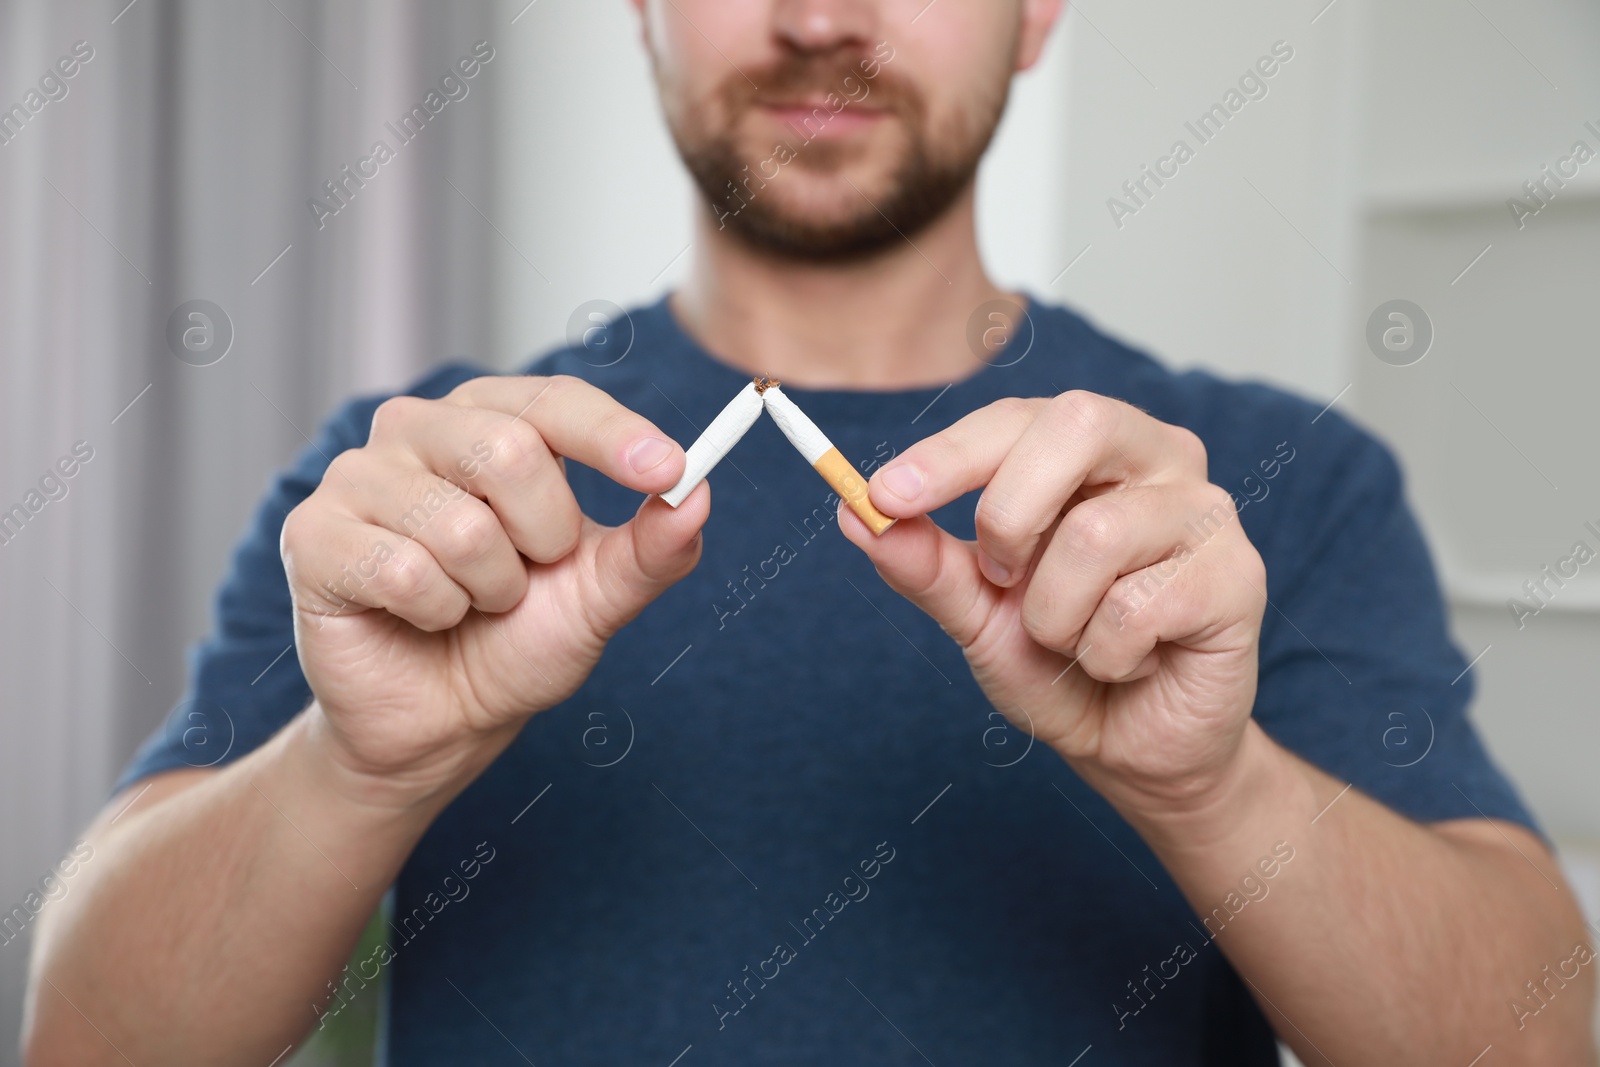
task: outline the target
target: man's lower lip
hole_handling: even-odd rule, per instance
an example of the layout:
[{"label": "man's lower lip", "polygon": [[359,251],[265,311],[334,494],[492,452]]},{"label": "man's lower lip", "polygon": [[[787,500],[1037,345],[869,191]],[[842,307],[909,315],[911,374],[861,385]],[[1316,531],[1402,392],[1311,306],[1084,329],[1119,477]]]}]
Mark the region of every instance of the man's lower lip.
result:
[{"label": "man's lower lip", "polygon": [[804,131],[811,136],[824,136],[830,132],[843,132],[857,130],[871,125],[885,117],[887,113],[880,110],[870,110],[848,106],[835,113],[825,106],[811,108],[796,106],[764,106],[760,110],[781,124],[788,124]]}]

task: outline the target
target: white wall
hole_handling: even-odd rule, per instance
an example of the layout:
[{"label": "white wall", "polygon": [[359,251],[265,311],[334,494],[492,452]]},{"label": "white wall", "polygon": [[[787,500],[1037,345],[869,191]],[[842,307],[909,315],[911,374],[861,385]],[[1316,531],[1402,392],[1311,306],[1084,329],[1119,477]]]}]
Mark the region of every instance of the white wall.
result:
[{"label": "white wall", "polygon": [[[1178,365],[1204,365],[1237,375],[1266,378],[1301,390],[1332,396],[1348,381],[1336,329],[1351,299],[1356,268],[1353,167],[1360,36],[1369,9],[1365,0],[1343,0],[1313,25],[1305,5],[1243,0],[1222,4],[1188,4],[1172,0],[1144,0],[1138,3],[1072,5],[1067,20],[1070,71],[1065,248],[1090,250],[1052,292],[1091,314],[1101,325]],[[1282,40],[1294,53],[1267,82],[1267,96],[1246,103],[1222,132],[1203,144],[1186,127],[1235,86],[1240,77]],[[1107,203],[1147,165],[1154,166],[1182,138],[1195,156],[1118,226]]]},{"label": "white wall", "polygon": [[[496,222],[506,236],[495,265],[499,288],[493,361],[511,367],[564,340],[567,320],[576,307],[592,299],[606,299],[625,307],[661,294],[679,277],[688,260],[690,187],[660,115],[632,7],[623,0],[561,4],[546,1],[532,5],[502,36],[507,61],[502,69],[500,108],[506,127],[497,164]],[[516,16],[527,0],[504,0],[506,20]]]},{"label": "white wall", "polygon": [[1600,679],[1593,651],[1600,636],[1600,565],[1588,567],[1520,630],[1506,602],[1581,539],[1600,550],[1600,538],[1584,529],[1585,521],[1600,527],[1600,480],[1592,439],[1595,397],[1600,393],[1593,310],[1600,272],[1600,158],[1520,229],[1505,202],[1581,139],[1600,151],[1600,97],[1600,6],[1576,0],[1461,5],[1449,0],[1415,0],[1381,7],[1375,18],[1364,127],[1367,207],[1362,311],[1395,296],[1413,300],[1427,311],[1437,332],[1433,350],[1415,366],[1391,368],[1368,356],[1354,318],[1345,334],[1356,381],[1348,402],[1396,443],[1407,464],[1419,512],[1442,565],[1460,640],[1471,656],[1489,647],[1477,670],[1481,689],[1476,712],[1485,733],[1551,831],[1572,844],[1600,842],[1600,778],[1593,765],[1600,738],[1594,698]]}]

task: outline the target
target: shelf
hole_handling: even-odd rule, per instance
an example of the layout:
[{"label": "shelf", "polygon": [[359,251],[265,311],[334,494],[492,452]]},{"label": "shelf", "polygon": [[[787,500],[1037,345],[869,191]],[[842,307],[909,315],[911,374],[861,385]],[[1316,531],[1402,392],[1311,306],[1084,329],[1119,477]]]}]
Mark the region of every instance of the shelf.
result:
[{"label": "shelf", "polygon": [[[1517,178],[1444,181],[1433,183],[1395,183],[1370,189],[1365,197],[1364,212],[1369,218],[1393,215],[1443,214],[1481,211],[1491,209],[1505,211],[1505,201],[1512,198],[1526,199],[1521,186],[1533,176],[1526,175]],[[1555,207],[1600,203],[1600,159],[1586,167],[1559,192],[1552,202]]]}]

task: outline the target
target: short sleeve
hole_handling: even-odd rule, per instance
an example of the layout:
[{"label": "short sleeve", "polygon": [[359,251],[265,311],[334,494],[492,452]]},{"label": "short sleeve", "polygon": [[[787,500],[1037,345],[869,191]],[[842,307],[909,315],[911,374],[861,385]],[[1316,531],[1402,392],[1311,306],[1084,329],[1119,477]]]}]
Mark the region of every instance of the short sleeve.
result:
[{"label": "short sleeve", "polygon": [[1279,500],[1266,499],[1256,507],[1285,506],[1286,514],[1270,517],[1277,528],[1268,562],[1269,603],[1264,623],[1256,716],[1268,733],[1291,750],[1413,820],[1496,817],[1540,831],[1512,784],[1492,761],[1467,714],[1474,688],[1467,660],[1451,640],[1443,598],[1429,551],[1406,500],[1400,468],[1386,447],[1331,411],[1315,437],[1302,437],[1301,454],[1279,480],[1289,491]]},{"label": "short sleeve", "polygon": [[[144,741],[116,780],[113,794],[152,774],[188,767],[216,767],[237,760],[265,742],[311,702],[311,694],[294,648],[292,602],[278,544],[286,516],[317,487],[334,456],[366,443],[373,413],[385,397],[370,397],[349,402],[332,416],[289,468],[276,475],[232,553],[229,568],[214,599],[212,627],[207,637],[189,650],[186,692],[159,728]],[[459,363],[440,368],[405,391],[411,395],[438,398],[463,382],[487,372]]]}]

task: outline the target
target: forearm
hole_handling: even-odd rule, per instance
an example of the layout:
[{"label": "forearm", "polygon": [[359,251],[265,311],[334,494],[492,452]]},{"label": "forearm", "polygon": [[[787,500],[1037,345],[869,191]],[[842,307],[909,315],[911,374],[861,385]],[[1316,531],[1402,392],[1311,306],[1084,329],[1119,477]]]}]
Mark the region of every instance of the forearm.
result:
[{"label": "forearm", "polygon": [[405,804],[364,788],[326,755],[312,709],[246,758],[154,803],[141,800],[112,822],[105,818],[88,832],[96,862],[85,866],[70,895],[53,905],[38,931],[26,1046],[29,1064],[163,1063],[269,1062],[310,1028],[352,947],[416,842],[445,799]]},{"label": "forearm", "polygon": [[[1593,943],[1549,855],[1530,841],[1514,849],[1517,832],[1465,834],[1414,823],[1316,769],[1276,745],[1251,722],[1237,768],[1226,787],[1197,811],[1122,811],[1151,845],[1283,1037],[1308,1066],[1326,1062],[1374,1065],[1468,1064],[1493,1044],[1496,1063],[1593,1064],[1590,1025],[1597,962],[1571,962],[1576,946]],[[1524,983],[1540,988],[1536,1000]]]}]

